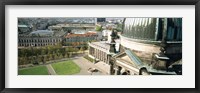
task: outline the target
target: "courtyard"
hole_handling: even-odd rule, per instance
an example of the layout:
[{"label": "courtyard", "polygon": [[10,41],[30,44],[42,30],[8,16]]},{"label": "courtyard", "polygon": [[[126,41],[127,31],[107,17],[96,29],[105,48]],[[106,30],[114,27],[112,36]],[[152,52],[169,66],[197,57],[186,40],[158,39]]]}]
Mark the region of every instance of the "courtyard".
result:
[{"label": "courtyard", "polygon": [[[104,75],[108,74],[107,72],[99,68],[98,65],[96,65],[93,63],[89,61],[81,56],[79,57],[75,57],[70,59],[66,61],[62,61],[54,63],[47,64],[31,67],[23,68],[19,69],[18,74],[19,75]],[[88,69],[92,69],[91,68],[99,70],[95,72],[88,71],[90,70]]]}]

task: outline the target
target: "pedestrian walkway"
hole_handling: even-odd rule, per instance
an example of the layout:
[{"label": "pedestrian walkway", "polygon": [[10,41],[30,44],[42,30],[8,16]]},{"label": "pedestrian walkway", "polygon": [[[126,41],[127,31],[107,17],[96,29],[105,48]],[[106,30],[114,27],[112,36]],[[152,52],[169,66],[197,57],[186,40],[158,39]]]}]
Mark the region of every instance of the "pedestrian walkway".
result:
[{"label": "pedestrian walkway", "polygon": [[[86,59],[82,57],[78,57],[78,58],[73,60],[81,69],[80,73],[79,73],[75,75],[92,75],[90,74],[95,75],[106,75],[106,72],[103,71],[94,64],[91,62],[90,62]],[[102,72],[98,72],[92,73],[87,70],[90,68],[95,68],[101,71]]]},{"label": "pedestrian walkway", "polygon": [[105,74],[109,74],[110,72],[110,65],[109,65],[104,62],[100,61],[100,62],[95,63],[96,66],[105,72],[107,73]]},{"label": "pedestrian walkway", "polygon": [[46,66],[50,75],[56,75],[56,73],[52,66],[50,65],[52,64],[50,64],[46,65]]}]

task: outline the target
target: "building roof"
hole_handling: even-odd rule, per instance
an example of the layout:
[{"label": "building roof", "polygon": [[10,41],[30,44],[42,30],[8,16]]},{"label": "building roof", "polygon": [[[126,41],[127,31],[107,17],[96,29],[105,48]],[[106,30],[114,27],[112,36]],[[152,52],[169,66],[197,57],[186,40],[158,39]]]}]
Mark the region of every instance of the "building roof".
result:
[{"label": "building roof", "polygon": [[64,35],[66,32],[62,31],[55,31],[54,34],[54,36],[59,36],[59,37]]},{"label": "building roof", "polygon": [[55,33],[53,31],[45,30],[36,30],[38,31],[34,31],[29,34],[30,35],[34,35],[47,36],[51,36]]},{"label": "building roof", "polygon": [[88,32],[84,34],[73,34],[69,33],[69,34],[65,36],[65,38],[69,38],[76,37],[85,37],[97,35],[97,33],[92,32]]},{"label": "building roof", "polygon": [[26,25],[18,25],[18,27],[29,27]]},{"label": "building roof", "polygon": [[[174,67],[172,71],[172,68],[168,68],[168,70],[171,69],[170,71],[165,70],[167,69],[161,68],[163,69],[157,68],[161,66],[160,64],[153,62],[152,55],[152,54],[147,53],[139,51],[132,50],[128,49],[125,49],[125,51],[118,54],[114,56],[116,59],[117,60],[133,67],[137,67],[136,68],[140,69],[144,67],[152,74],[176,74],[174,69]],[[181,59],[177,61],[173,60],[173,64],[168,65],[173,67],[173,65],[182,65],[182,59]]]},{"label": "building roof", "polygon": [[102,47],[108,49],[110,48],[110,46],[107,42],[103,41],[99,41],[101,42],[93,42],[91,43],[97,46]]},{"label": "building roof", "polygon": [[110,47],[110,45],[105,41],[101,41],[97,42],[93,42],[89,43],[89,46],[91,46],[95,48],[105,52],[108,53],[109,53]]}]

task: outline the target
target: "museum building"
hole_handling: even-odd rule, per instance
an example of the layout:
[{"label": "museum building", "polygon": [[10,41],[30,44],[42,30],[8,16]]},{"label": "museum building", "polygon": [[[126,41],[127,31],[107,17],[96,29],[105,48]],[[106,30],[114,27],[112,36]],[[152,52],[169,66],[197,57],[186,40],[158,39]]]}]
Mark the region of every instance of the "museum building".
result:
[{"label": "museum building", "polygon": [[63,36],[64,34],[65,36],[65,32],[63,31],[57,32],[46,30],[36,30],[38,31],[33,31],[28,34],[19,34],[18,37],[18,47],[38,47],[52,45],[57,45],[62,42]]},{"label": "museum building", "polygon": [[[112,34],[111,35],[112,39],[111,40],[112,42],[104,49],[105,48],[99,49],[103,46],[107,46],[106,45],[94,44],[89,44],[90,48],[89,53],[89,55],[92,55],[99,59],[98,56],[102,54],[110,57],[106,57],[109,62],[105,62],[110,65],[110,74],[113,75],[155,75],[159,74],[180,75],[182,74],[182,18],[125,18],[123,22],[123,30],[121,35],[119,35],[120,37],[120,45],[117,45]],[[118,53],[116,50],[116,46],[119,46]]]}]

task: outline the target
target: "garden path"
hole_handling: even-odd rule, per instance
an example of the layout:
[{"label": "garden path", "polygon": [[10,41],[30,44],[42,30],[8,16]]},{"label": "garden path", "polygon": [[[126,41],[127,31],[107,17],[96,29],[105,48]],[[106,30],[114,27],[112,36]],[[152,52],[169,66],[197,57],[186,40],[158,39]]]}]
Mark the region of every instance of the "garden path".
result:
[{"label": "garden path", "polygon": [[50,65],[52,64],[50,64],[46,65],[46,66],[50,75],[56,75],[56,73],[52,66]]}]

